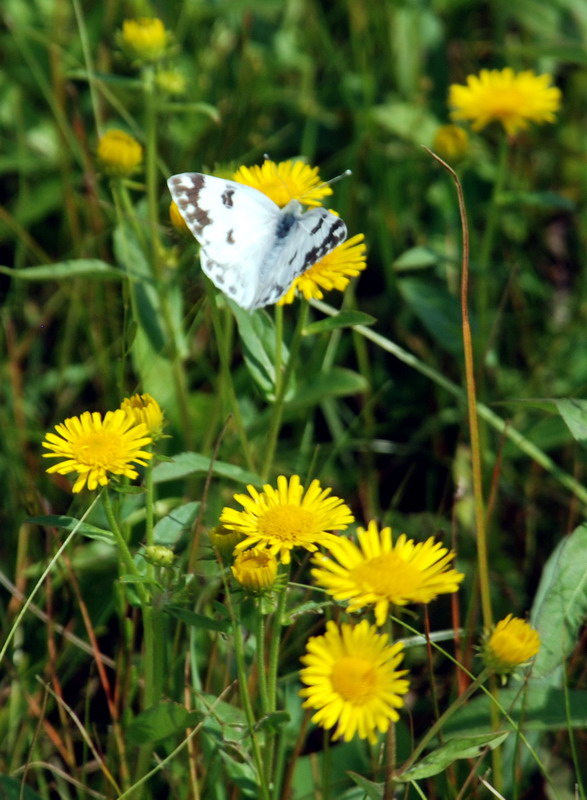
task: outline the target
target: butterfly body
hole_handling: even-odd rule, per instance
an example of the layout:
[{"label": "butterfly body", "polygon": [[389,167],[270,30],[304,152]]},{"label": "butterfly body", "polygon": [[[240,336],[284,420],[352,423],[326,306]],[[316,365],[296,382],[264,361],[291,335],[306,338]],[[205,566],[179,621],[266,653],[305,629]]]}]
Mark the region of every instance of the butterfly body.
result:
[{"label": "butterfly body", "polygon": [[199,173],[182,173],[168,179],[170,193],[189,229],[201,246],[200,258],[203,271],[218,288],[246,310],[253,310],[275,302],[289,289],[292,281],[346,239],[347,231],[343,221],[323,208],[314,208],[304,211],[301,203],[293,199],[282,209],[263,193],[247,185]]}]

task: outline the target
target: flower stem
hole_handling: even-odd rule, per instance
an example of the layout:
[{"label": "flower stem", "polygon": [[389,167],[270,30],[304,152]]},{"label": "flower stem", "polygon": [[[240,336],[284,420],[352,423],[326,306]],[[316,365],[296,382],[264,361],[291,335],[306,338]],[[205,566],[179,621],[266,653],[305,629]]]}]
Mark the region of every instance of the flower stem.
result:
[{"label": "flower stem", "polygon": [[[102,494],[104,507],[108,521],[118,549],[121,560],[127,573],[135,577],[141,578],[139,571],[134,561],[125,539],[121,531],[113,511],[110,494],[107,488]],[[142,583],[137,581],[135,587],[143,608],[148,602],[149,598],[146,590]]]},{"label": "flower stem", "polygon": [[[285,397],[289,383],[299,351],[304,327],[308,316],[308,302],[302,301],[290,349],[288,361],[280,381],[276,372],[276,395],[267,438],[265,457],[260,475],[263,481],[267,481],[273,460],[282,419]],[[281,346],[275,349],[280,352],[279,361],[281,367]]]},{"label": "flower stem", "polygon": [[423,737],[408,759],[402,766],[399,772],[401,774],[405,772],[414,764],[425,749],[438,733],[446,722],[471,696],[485,681],[491,673],[490,669],[485,668],[474,681],[471,682],[463,694],[457,697],[455,700],[430,728]]},{"label": "flower stem", "polygon": [[265,618],[262,611],[262,600],[257,598],[255,607],[256,625],[255,637],[256,639],[256,651],[257,671],[262,710],[264,714],[268,714],[270,704],[267,683],[265,656]]}]

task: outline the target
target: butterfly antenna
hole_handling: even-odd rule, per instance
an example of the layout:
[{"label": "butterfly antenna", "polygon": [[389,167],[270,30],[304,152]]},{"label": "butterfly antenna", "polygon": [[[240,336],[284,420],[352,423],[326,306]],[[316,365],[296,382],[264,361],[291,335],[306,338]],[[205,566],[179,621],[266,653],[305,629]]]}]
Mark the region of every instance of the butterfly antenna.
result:
[{"label": "butterfly antenna", "polygon": [[324,181],[311,189],[305,194],[309,194],[325,187],[328,187],[337,182],[353,174],[349,168],[343,172],[337,176],[327,181]]}]

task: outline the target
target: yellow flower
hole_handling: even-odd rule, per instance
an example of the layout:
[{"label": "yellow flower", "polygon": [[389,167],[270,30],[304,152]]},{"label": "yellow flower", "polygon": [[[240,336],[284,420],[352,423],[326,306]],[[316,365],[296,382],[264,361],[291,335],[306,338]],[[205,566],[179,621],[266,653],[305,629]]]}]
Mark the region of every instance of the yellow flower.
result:
[{"label": "yellow flower", "polygon": [[340,537],[328,545],[332,559],[320,553],[313,557],[313,562],[316,566],[312,573],[318,585],[325,588],[337,601],[349,601],[349,611],[353,612],[365,606],[374,604],[376,622],[379,627],[386,622],[390,604],[403,605],[410,603],[428,603],[440,594],[456,592],[464,575],[448,567],[455,554],[430,538],[424,542],[414,542],[402,534],[394,545],[390,527],[385,527],[379,532],[375,522],[370,522],[367,530],[358,527],[359,546],[349,539]]},{"label": "yellow flower", "polygon": [[526,621],[509,614],[506,618],[498,622],[494,629],[486,638],[482,650],[484,660],[487,666],[499,674],[505,674],[526,663],[538,653],[541,644],[538,632]]},{"label": "yellow flower", "polygon": [[333,738],[350,741],[356,733],[374,745],[377,740],[377,731],[385,734],[391,722],[400,719],[396,709],[405,705],[402,696],[409,691],[409,681],[403,678],[408,670],[396,670],[403,658],[403,643],[388,645],[388,634],[379,634],[365,619],[355,627],[344,623],[339,629],[333,621],[328,621],[326,635],[309,638],[306,655],[300,660],[306,665],[300,672],[301,681],[308,686],[300,691],[300,696],[307,698],[302,707],[318,709],[311,720],[326,729],[337,727]]},{"label": "yellow flower", "polygon": [[548,74],[538,75],[530,70],[515,74],[511,68],[500,70],[481,70],[479,76],[473,75],[467,76],[467,86],[452,84],[449,91],[449,105],[454,109],[451,114],[452,120],[470,120],[474,130],[479,130],[494,121],[500,122],[509,136],[513,136],[520,130],[526,129],[531,121],[538,124],[555,121],[555,112],[560,108],[561,92],[557,87],[551,86],[552,76]]},{"label": "yellow flower", "polygon": [[149,434],[155,438],[159,437],[162,431],[164,423],[164,415],[157,401],[149,394],[136,394],[122,401],[120,408],[124,410],[136,424],[140,423],[144,423]]},{"label": "yellow flower", "polygon": [[291,200],[295,199],[306,206],[320,206],[324,197],[332,195],[332,189],[320,180],[317,167],[311,167],[300,161],[288,161],[276,163],[266,158],[262,166],[242,167],[233,175],[233,180],[252,187],[264,193],[280,207],[286,206]]},{"label": "yellow flower", "polygon": [[124,20],[122,28],[122,45],[130,56],[143,61],[157,61],[164,55],[168,40],[168,35],[162,21],[157,18],[141,18],[137,19]]},{"label": "yellow flower", "polygon": [[265,547],[256,547],[241,552],[237,555],[231,570],[235,579],[246,590],[254,594],[267,591],[273,587],[277,575],[278,565],[277,558]]},{"label": "yellow flower", "polygon": [[86,485],[91,490],[109,483],[109,473],[135,479],[138,475],[132,464],[144,465],[152,457],[152,453],[141,449],[151,443],[152,439],[143,423],[136,424],[122,409],[107,412],[103,420],[99,413],[86,411],[79,417],[72,417],[55,426],[56,434],[48,431],[42,446],[53,452],[42,454],[46,458],[59,458],[65,460],[48,468],[47,472],[65,475],[74,472],[80,473],[73,488],[74,493],[80,492]]},{"label": "yellow flower", "polygon": [[133,173],[141,163],[143,154],[142,148],[138,141],[128,134],[120,130],[114,129],[104,134],[100,139],[98,144],[97,155],[105,170],[110,176],[126,177]]},{"label": "yellow flower", "polygon": [[363,234],[358,234],[339,245],[296,279],[283,297],[278,301],[278,305],[288,304],[293,302],[296,292],[300,292],[307,301],[313,298],[322,299],[323,295],[322,289],[329,291],[333,289],[344,291],[348,285],[350,278],[359,275],[366,267],[366,247]]},{"label": "yellow flower", "polygon": [[234,549],[238,543],[244,540],[245,536],[237,531],[230,530],[221,525],[217,525],[209,531],[209,535],[212,546],[218,551],[222,559],[226,561],[232,560]]},{"label": "yellow flower", "polygon": [[226,527],[240,532],[247,537],[235,547],[235,553],[257,544],[267,546],[272,555],[279,556],[282,563],[287,564],[291,561],[291,550],[295,547],[302,547],[312,552],[317,550],[317,545],[329,546],[339,538],[330,531],[345,529],[354,519],[348,507],[340,498],[330,495],[331,489],[322,489],[318,480],[313,480],[307,490],[301,485],[299,476],[295,475],[288,480],[284,475],[277,478],[277,490],[268,484],[263,486],[263,492],[259,493],[252,485],[247,486],[250,495],[238,494],[233,498],[244,507],[242,512],[225,506],[219,521]]},{"label": "yellow flower", "polygon": [[459,161],[466,155],[469,147],[469,137],[466,131],[462,127],[455,125],[443,125],[438,128],[435,134],[432,146],[433,151],[442,158],[450,161]]}]

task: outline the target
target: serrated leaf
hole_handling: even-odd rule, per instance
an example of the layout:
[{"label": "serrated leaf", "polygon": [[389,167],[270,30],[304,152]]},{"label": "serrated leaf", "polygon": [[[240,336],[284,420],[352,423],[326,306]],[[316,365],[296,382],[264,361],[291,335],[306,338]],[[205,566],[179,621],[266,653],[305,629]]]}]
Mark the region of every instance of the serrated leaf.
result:
[{"label": "serrated leaf", "polygon": [[349,770],[346,774],[362,789],[370,800],[382,800],[384,793],[384,784],[372,782],[355,772]]},{"label": "serrated leaf", "polygon": [[540,634],[541,647],[534,661],[532,673],[534,678],[545,677],[558,668],[575,647],[580,629],[587,615],[587,524],[582,524],[559,543],[545,565],[535,598],[531,613],[531,621]]},{"label": "serrated leaf", "polygon": [[427,755],[407,770],[396,777],[398,782],[407,782],[424,779],[441,773],[456,760],[468,758],[474,758],[480,755],[485,748],[496,749],[507,737],[510,731],[501,731],[465,737],[456,737]]},{"label": "serrated leaf", "polygon": [[213,461],[208,457],[197,453],[185,452],[176,456],[168,462],[158,464],[153,470],[153,479],[157,483],[173,480],[182,479],[193,474],[202,474],[207,475],[212,466],[212,474],[233,480],[239,483],[260,486],[263,482],[258,476],[229,463],[218,461]]},{"label": "serrated leaf", "polygon": [[90,538],[95,539],[109,543],[113,543],[114,539],[113,534],[109,531],[92,525],[87,523],[81,523],[75,518],[63,515],[43,515],[29,518],[26,522],[42,525],[52,526],[70,531],[74,530],[77,526],[77,531],[81,534]]},{"label": "serrated leaf", "polygon": [[373,325],[378,320],[370,315],[359,311],[349,310],[343,310],[334,316],[326,318],[310,324],[303,329],[303,335],[314,335],[346,327],[352,327],[358,325]]},{"label": "serrated leaf", "polygon": [[51,264],[27,267],[20,269],[15,269],[0,265],[0,273],[8,275],[18,280],[33,281],[41,281],[80,278],[91,278],[115,280],[121,281],[126,277],[121,270],[109,264],[98,259],[75,259]]},{"label": "serrated leaf", "polygon": [[219,620],[203,615],[197,613],[181,607],[169,605],[164,607],[165,612],[179,619],[185,623],[191,626],[202,629],[216,631],[225,632],[229,630],[231,626],[230,620]]},{"label": "serrated leaf", "polygon": [[440,256],[428,247],[422,246],[416,246],[406,251],[395,260],[392,265],[394,269],[399,272],[404,271],[409,271],[423,269],[438,264],[440,260]]},{"label": "serrated leaf", "polygon": [[175,544],[183,532],[191,527],[197,516],[200,506],[200,502],[190,502],[177,507],[167,515],[157,522],[153,531],[154,540],[155,544],[160,545],[171,546]]},{"label": "serrated leaf", "polygon": [[198,711],[189,711],[177,703],[163,701],[136,716],[126,728],[125,735],[130,743],[136,745],[159,742],[171,736],[184,733],[186,729],[197,725],[202,719],[202,713]]}]

